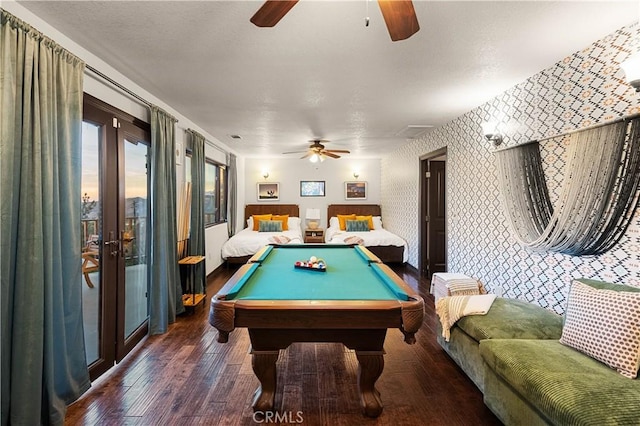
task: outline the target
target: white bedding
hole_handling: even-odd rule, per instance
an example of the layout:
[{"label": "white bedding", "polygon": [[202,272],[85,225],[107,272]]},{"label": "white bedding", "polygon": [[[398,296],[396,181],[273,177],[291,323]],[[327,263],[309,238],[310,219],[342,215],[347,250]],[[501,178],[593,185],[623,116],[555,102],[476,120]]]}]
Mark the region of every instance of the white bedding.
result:
[{"label": "white bedding", "polygon": [[408,245],[405,240],[383,228],[376,229],[364,232],[350,232],[342,231],[337,227],[329,227],[325,234],[325,241],[328,243],[335,243],[344,244],[346,238],[355,236],[360,238],[364,241],[363,245],[366,247],[371,246],[403,246],[403,262],[408,262]]},{"label": "white bedding", "polygon": [[236,234],[223,244],[222,249],[222,258],[226,259],[230,257],[241,257],[255,254],[261,248],[273,242],[270,239],[275,236],[285,236],[290,239],[289,244],[298,244],[303,243],[302,233],[299,226],[282,232],[264,232],[254,231],[249,227],[244,229]]}]

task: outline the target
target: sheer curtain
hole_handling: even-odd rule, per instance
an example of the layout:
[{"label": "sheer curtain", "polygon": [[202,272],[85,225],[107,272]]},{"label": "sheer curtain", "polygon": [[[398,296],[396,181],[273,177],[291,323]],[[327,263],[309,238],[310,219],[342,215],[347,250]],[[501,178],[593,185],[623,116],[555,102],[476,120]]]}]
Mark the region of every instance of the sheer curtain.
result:
[{"label": "sheer curtain", "polygon": [[177,261],[176,171],[175,158],[175,127],[176,119],[157,107],[151,107],[151,242],[150,295],[149,330],[150,334],[160,334],[166,332],[169,324],[174,322],[177,314],[184,312],[185,308],[182,302],[182,291]]},{"label": "sheer curtain", "polygon": [[[205,138],[200,134],[192,130],[187,130],[187,134],[191,141],[192,152],[191,163],[191,188],[192,194],[191,199],[190,232],[188,251],[189,255],[194,255],[205,256],[205,250],[204,205],[205,163]],[[204,293],[204,262],[201,262],[195,266],[195,278],[196,276],[195,289],[196,293]]]},{"label": "sheer curtain", "polygon": [[48,38],[4,10],[1,10],[1,68],[0,89],[3,107],[0,114],[1,141],[0,146],[0,235],[2,300],[1,313],[2,387],[1,416],[3,425],[63,424],[67,405],[79,397],[90,385],[86,361],[82,317],[81,240],[80,231],[81,191],[82,93],[84,63]]},{"label": "sheer curtain", "polygon": [[570,137],[563,184],[557,202],[552,206],[543,172],[538,143],[509,148],[497,152],[499,179],[505,210],[514,238],[524,246],[541,251],[555,251],[572,255],[595,255],[603,253],[612,248],[623,236],[633,217],[639,201],[638,189],[640,184],[640,118],[629,121],[620,121],[572,133]]},{"label": "sheer curtain", "polygon": [[237,172],[236,157],[233,153],[228,153],[227,166],[228,164],[228,194],[227,198],[228,202],[227,220],[228,226],[228,236],[230,237],[234,235],[236,231],[237,221]]}]

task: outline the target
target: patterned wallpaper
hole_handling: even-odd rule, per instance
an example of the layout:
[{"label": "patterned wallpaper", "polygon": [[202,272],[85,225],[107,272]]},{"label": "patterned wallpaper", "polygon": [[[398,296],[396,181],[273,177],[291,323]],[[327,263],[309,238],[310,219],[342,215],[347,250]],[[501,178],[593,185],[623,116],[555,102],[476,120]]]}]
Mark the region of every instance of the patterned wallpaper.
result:
[{"label": "patterned wallpaper", "polygon": [[[627,84],[619,63],[640,49],[640,27],[633,25],[623,28],[562,60],[460,117],[397,150],[382,161],[382,203],[385,226],[407,240],[410,248],[409,263],[418,267],[419,227],[419,157],[446,146],[448,150],[447,165],[448,264],[450,272],[461,272],[481,279],[490,290],[503,291],[506,297],[523,299],[562,314],[571,278],[581,277],[593,278],[640,287],[640,210],[620,243],[604,255],[578,257],[549,252],[535,253],[521,246],[511,237],[501,205],[492,145],[482,137],[481,122],[497,121],[506,146],[555,135],[564,131],[580,128],[621,116],[640,112],[640,96]],[[546,175],[552,198],[556,196],[562,182],[566,139],[560,136],[541,143]]]}]

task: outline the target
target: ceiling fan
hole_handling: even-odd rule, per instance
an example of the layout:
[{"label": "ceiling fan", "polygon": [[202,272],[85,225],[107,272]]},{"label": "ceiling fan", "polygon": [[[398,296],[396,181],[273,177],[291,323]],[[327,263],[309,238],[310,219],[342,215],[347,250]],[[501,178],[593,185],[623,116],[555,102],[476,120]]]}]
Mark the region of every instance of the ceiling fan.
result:
[{"label": "ceiling fan", "polygon": [[[413,5],[412,0],[377,0],[382,13],[392,41],[404,40],[410,37],[420,29]],[[258,27],[273,27],[281,20],[299,0],[267,0],[253,16],[250,21]]]},{"label": "ceiling fan", "polygon": [[311,144],[307,151],[299,151],[285,152],[282,154],[289,154],[304,153],[306,154],[300,158],[302,159],[309,158],[311,162],[324,161],[324,156],[336,159],[342,157],[336,153],[344,154],[348,154],[351,152],[347,150],[326,150],[322,142],[326,143],[330,141],[318,139],[313,139],[315,140],[310,140]]}]

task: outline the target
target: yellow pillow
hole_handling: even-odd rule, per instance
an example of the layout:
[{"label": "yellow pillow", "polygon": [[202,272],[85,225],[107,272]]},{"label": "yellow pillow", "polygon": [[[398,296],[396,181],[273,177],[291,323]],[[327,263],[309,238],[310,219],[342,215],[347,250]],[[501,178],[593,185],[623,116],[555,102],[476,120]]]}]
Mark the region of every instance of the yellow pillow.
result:
[{"label": "yellow pillow", "polygon": [[266,214],[262,215],[252,215],[253,221],[253,230],[255,231],[259,231],[259,221],[263,220],[267,220],[267,221],[271,220],[272,214]]},{"label": "yellow pillow", "polygon": [[342,231],[346,230],[346,220],[356,220],[356,215],[354,214],[346,215],[342,215],[338,214],[337,217],[339,221],[339,226]]},{"label": "yellow pillow", "polygon": [[277,220],[282,221],[282,229],[283,231],[287,231],[288,229],[288,221],[289,215],[272,215],[271,220],[273,221]]},{"label": "yellow pillow", "polygon": [[374,230],[373,220],[372,219],[372,215],[369,215],[365,216],[356,216],[356,220],[360,221],[363,220],[367,220],[368,222],[369,230]]}]

